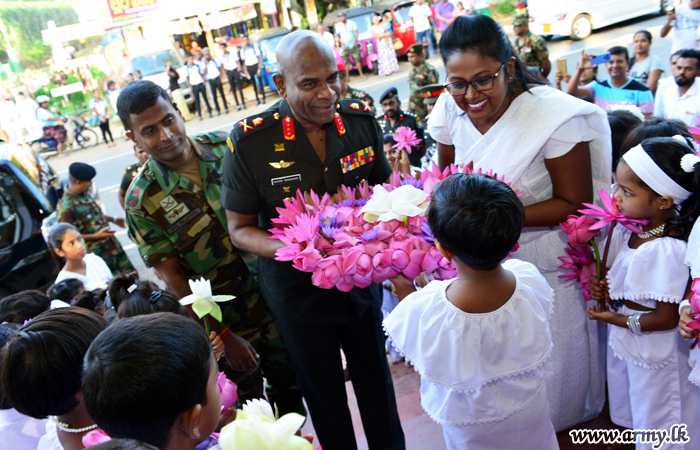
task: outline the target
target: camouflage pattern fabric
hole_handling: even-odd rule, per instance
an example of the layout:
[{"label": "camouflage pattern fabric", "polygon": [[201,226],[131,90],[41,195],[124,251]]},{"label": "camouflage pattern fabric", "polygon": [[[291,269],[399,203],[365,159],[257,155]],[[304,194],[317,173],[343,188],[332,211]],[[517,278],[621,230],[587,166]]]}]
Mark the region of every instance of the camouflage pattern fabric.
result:
[{"label": "camouflage pattern fabric", "polygon": [[528,31],[527,35],[523,38],[516,38],[515,43],[515,49],[518,56],[521,61],[528,66],[536,67],[541,73],[542,67],[542,60],[549,56],[548,48],[544,39]]},{"label": "camouflage pattern fabric", "polygon": [[370,106],[374,111],[374,99],[370,95],[370,94],[362,90],[353,88],[348,85],[348,89],[345,94],[341,94],[340,99],[352,99],[363,100],[368,101]]},{"label": "camouflage pattern fabric", "polygon": [[433,66],[428,63],[424,62],[420,67],[413,67],[409,73],[408,79],[410,87],[409,110],[419,118],[419,120],[425,122],[427,114],[427,108],[424,102],[424,97],[420,91],[420,87],[438,83],[439,76],[438,72]]},{"label": "camouflage pattern fabric", "polygon": [[249,254],[243,254],[233,246],[229,237],[224,208],[220,204],[223,156],[228,149],[226,132],[214,132],[189,139],[195,151],[202,181],[202,188],[152,159],[140,169],[127,194],[125,202],[130,237],[136,245],[146,265],[152,267],[172,258],[177,258],[186,277],[193,280],[203,277],[210,280],[213,294],[237,296],[232,300],[220,304],[224,324],[230,327],[232,332],[246,339],[256,348],[261,358],[261,369],[251,374],[236,373],[223,362],[230,379],[239,385],[241,399],[262,397],[262,376],[267,378],[280,395],[288,396],[285,404],[294,404],[283,412],[304,411],[298,384],[286,348],[278,334],[274,316],[260,296],[256,280],[248,266],[254,266],[258,261]]},{"label": "camouflage pattern fabric", "polygon": [[[76,226],[80,233],[84,235],[97,233],[101,229],[109,226],[105,215],[92,194],[87,192],[79,196],[66,187],[63,195],[56,208],[58,222],[70,223]],[[103,239],[86,241],[86,250],[101,257],[109,267],[113,274],[130,271],[134,268],[116,237],[111,236]]]}]

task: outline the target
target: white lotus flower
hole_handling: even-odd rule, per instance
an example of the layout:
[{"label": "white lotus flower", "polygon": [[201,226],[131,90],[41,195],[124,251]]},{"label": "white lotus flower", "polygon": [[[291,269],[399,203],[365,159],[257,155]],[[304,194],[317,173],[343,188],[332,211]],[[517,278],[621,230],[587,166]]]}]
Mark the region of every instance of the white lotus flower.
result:
[{"label": "white lotus flower", "polygon": [[373,193],[370,199],[360,212],[364,214],[364,220],[369,223],[373,223],[379,221],[387,222],[393,220],[405,221],[407,217],[412,217],[425,214],[428,204],[427,200],[428,196],[424,191],[411,185],[407,185],[401,186],[388,193],[382,185],[377,185],[374,189]]},{"label": "white lotus flower", "polygon": [[192,294],[181,299],[180,302],[183,306],[192,305],[193,310],[200,319],[210,313],[217,321],[222,322],[222,312],[217,302],[225,302],[234,299],[236,296],[226,295],[212,295],[210,281],[202,278],[196,281],[188,280]]},{"label": "white lotus flower", "polygon": [[[275,421],[266,415],[250,412],[251,405],[246,412],[245,405],[243,411],[237,411],[236,419],[222,429],[219,439],[219,445],[222,450],[312,450],[312,445],[307,440],[295,435],[305,421],[304,417],[296,413],[290,413]],[[267,408],[271,411],[270,405],[265,401]]]},{"label": "white lotus flower", "polygon": [[273,421],[275,421],[275,415],[271,406],[265,399],[257,399],[247,400],[246,402],[242,407],[243,411],[252,414],[258,414],[269,418]]}]

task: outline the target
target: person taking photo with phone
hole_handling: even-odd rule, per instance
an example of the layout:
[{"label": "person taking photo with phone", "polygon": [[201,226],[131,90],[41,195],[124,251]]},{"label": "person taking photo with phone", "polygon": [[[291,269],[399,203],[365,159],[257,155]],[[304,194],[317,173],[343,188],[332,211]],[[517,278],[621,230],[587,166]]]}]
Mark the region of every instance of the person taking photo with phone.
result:
[{"label": "person taking photo with phone", "polygon": [[700,0],[690,0],[679,5],[671,10],[666,17],[666,22],[660,31],[660,37],[665,38],[670,32],[672,28],[674,30],[671,52],[674,53],[679,50],[684,49],[698,49],[698,29],[700,26]]},{"label": "person taking photo with phone", "polygon": [[96,254],[106,262],[112,273],[118,273],[133,270],[133,266],[118,240],[114,236],[114,231],[110,229],[109,223],[113,223],[122,228],[125,228],[125,219],[111,216],[104,214],[95,196],[91,193],[92,181],[96,174],[94,167],[84,163],[72,163],[69,168],[69,184],[65,187],[63,195],[56,208],[58,222],[70,223],[76,227],[85,243],[87,252]]},{"label": "person taking photo with phone", "polygon": [[[614,105],[636,105],[646,117],[652,116],[654,106],[654,99],[652,91],[647,86],[627,76],[627,71],[629,67],[629,56],[626,47],[616,46],[609,49],[607,54],[595,56],[582,51],[579,63],[570,80],[567,89],[567,94],[581,98],[588,96],[593,98],[595,104],[607,112],[612,110]],[[610,76],[607,80],[599,81],[595,80],[584,86],[579,86],[579,81],[583,68],[597,65],[603,62]]]}]

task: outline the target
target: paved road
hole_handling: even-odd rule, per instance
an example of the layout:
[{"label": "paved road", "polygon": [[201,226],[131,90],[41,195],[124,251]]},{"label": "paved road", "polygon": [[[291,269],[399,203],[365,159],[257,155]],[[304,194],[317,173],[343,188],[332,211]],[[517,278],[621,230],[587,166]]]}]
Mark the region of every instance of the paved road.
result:
[{"label": "paved road", "polygon": [[[568,38],[560,37],[549,40],[550,58],[555,68],[557,58],[566,58],[570,74],[574,69],[581,51],[584,47],[589,53],[600,53],[615,45],[622,45],[631,48],[632,37],[635,32],[641,29],[648,29],[654,37],[652,52],[662,58],[668,74],[671,38],[661,39],[658,33],[666,19],[657,15],[650,15],[600,30],[584,41],[572,41]],[[132,152],[132,145],[122,137],[117,140],[118,145],[108,150],[103,143],[91,149],[71,152],[68,157],[60,159],[51,158],[49,162],[59,174],[66,175],[70,163],[79,161],[94,165],[97,170],[95,181],[106,209],[110,215],[118,215],[122,211],[117,199],[117,193],[125,167],[136,162]],[[384,91],[393,86],[398,88],[400,98],[405,101],[408,97],[409,89],[406,79],[411,66],[405,61],[400,61],[400,70],[397,75],[390,77],[369,76],[365,81],[356,76],[351,76],[350,85],[367,91],[377,100]],[[265,109],[265,105],[255,106],[254,95],[249,86],[245,93],[248,103],[248,111],[234,112],[202,121],[193,120],[187,123],[187,132],[191,134],[214,130],[228,131],[239,120],[249,114],[254,114]],[[135,247],[128,238],[125,230],[117,229],[117,236],[124,246],[133,263],[142,272],[145,268]],[[444,80],[445,73],[442,61],[436,60],[434,64]],[[277,93],[268,93],[268,106],[278,100]],[[599,73],[600,80],[607,77],[606,70],[602,66]],[[230,110],[234,102],[229,91],[228,99]],[[506,27],[512,38],[512,27]],[[150,270],[147,276],[152,277]],[[118,134],[124,130],[116,130]]]}]

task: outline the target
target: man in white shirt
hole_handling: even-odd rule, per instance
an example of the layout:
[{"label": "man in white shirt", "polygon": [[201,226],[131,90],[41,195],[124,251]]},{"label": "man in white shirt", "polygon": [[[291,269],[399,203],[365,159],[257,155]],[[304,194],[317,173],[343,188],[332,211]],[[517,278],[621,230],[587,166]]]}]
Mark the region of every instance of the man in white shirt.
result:
[{"label": "man in white shirt", "polygon": [[359,37],[359,31],[357,25],[352,21],[347,21],[347,12],[341,12],[339,15],[340,22],[335,25],[335,29],[340,41],[345,64],[348,69],[348,75],[349,73],[349,68],[353,66],[350,63],[350,57],[352,54],[357,69],[361,78],[366,79],[362,71],[362,63],[360,57],[358,41]]},{"label": "man in white shirt", "polygon": [[700,0],[691,0],[680,4],[676,7],[674,12],[667,14],[667,20],[660,32],[661,37],[666,37],[673,27],[674,33],[671,51],[672,53],[682,49],[698,49],[698,41],[700,37],[698,33],[700,29]]},{"label": "man in white shirt", "polygon": [[243,47],[241,50],[241,57],[247,70],[248,78],[252,80],[254,85],[254,90],[258,106],[261,103],[258,94],[260,92],[262,99],[262,104],[265,104],[265,94],[264,87],[261,76],[262,65],[260,59],[260,50],[250,42],[248,36],[244,36]]},{"label": "man in white shirt", "polygon": [[34,140],[40,138],[42,134],[42,128],[36,117],[36,113],[39,107],[35,100],[25,95],[21,90],[17,95],[17,107],[21,123],[28,135],[28,140]]},{"label": "man in white shirt", "polygon": [[211,119],[212,115],[212,110],[208,100],[204,83],[203,72],[200,66],[195,63],[194,56],[190,55],[187,57],[186,72],[186,81],[192,92],[195,102],[196,108],[200,122],[202,119],[200,101],[200,93],[205,103]]},{"label": "man in white shirt", "polygon": [[417,0],[408,12],[413,21],[415,34],[415,39],[417,43],[422,43],[424,39],[428,42],[429,55],[429,59],[433,59],[435,56],[434,47],[431,34],[432,16],[432,11],[428,5],[424,4],[423,0]]},{"label": "man in white shirt", "polygon": [[209,48],[203,48],[203,62],[205,66],[204,74],[209,84],[214,104],[217,111],[217,116],[221,116],[221,113],[217,97],[217,90],[221,95],[226,114],[228,114],[228,108],[222,85],[221,78],[222,71],[221,64],[211,57]]},{"label": "man in white shirt", "polygon": [[23,130],[19,116],[17,107],[11,97],[5,98],[5,95],[0,95],[0,127],[7,133],[9,141],[22,138]]},{"label": "man in white shirt", "polygon": [[227,74],[230,87],[237,105],[237,110],[240,111],[241,107],[236,90],[238,89],[241,99],[243,109],[247,109],[245,103],[245,99],[243,95],[241,76],[240,74],[241,68],[240,58],[236,52],[229,52],[227,44],[222,41],[219,45],[222,52],[222,56],[220,59],[220,64]]},{"label": "man in white shirt", "polygon": [[654,109],[654,116],[681,120],[689,126],[698,126],[698,115],[700,115],[700,79],[696,78],[700,75],[700,50],[685,50],[680,53],[678,61],[672,68],[674,75],[676,86],[672,86],[665,89],[660,96],[657,96]]},{"label": "man in white shirt", "polygon": [[319,34],[321,34],[324,40],[328,43],[331,48],[335,48],[335,38],[332,33],[329,32],[325,30],[325,28],[323,24],[318,24],[317,30]]}]

